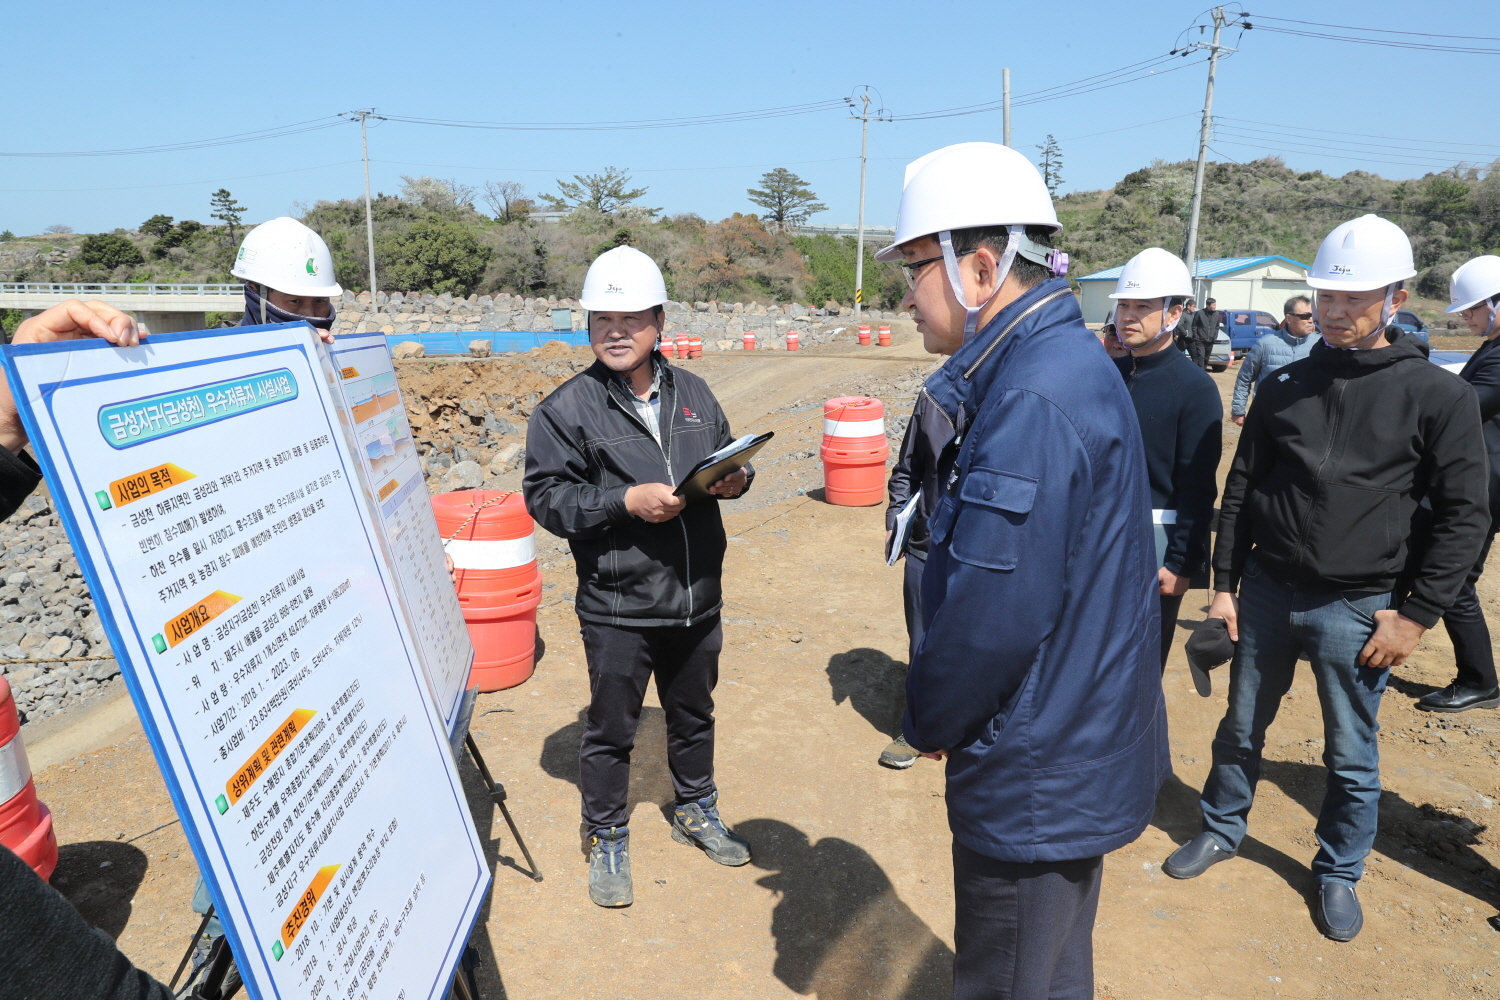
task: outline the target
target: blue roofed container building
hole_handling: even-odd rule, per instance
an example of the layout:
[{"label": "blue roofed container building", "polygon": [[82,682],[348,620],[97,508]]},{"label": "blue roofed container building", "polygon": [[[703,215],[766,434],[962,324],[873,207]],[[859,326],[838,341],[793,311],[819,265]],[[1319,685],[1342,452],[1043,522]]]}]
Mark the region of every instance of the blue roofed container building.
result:
[{"label": "blue roofed container building", "polygon": [[[1264,311],[1280,319],[1285,299],[1297,293],[1310,294],[1311,289],[1306,280],[1308,265],[1283,256],[1266,256],[1201,259],[1195,262],[1193,278],[1196,296],[1200,306],[1209,298],[1215,298],[1220,310],[1244,309]],[[1108,296],[1114,291],[1123,265],[1078,278],[1081,306],[1086,323],[1101,324],[1106,321],[1113,304]]]}]

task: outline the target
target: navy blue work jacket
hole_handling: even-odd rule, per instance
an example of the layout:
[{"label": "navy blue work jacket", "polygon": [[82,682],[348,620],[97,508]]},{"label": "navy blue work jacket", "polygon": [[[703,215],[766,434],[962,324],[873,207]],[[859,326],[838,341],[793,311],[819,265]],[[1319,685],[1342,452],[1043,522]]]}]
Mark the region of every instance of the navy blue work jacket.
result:
[{"label": "navy blue work jacket", "polygon": [[984,856],[1020,863],[1082,859],[1107,853],[1136,839],[1152,816],[1155,795],[1170,768],[1159,662],[1157,569],[1146,466],[1135,411],[1117,370],[1087,327],[1065,280],[1045,281],[1001,312],[931,377],[926,388],[959,432],[941,462],[943,495],[931,517],[931,549],[922,581],[927,630],[908,676],[904,736],[918,750],[949,750],[947,796],[950,825],[957,841]]}]

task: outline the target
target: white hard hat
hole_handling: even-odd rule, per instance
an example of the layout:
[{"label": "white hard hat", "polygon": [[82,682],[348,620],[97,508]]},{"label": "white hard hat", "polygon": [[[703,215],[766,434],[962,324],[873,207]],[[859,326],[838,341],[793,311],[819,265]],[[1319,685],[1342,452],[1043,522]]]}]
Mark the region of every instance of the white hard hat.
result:
[{"label": "white hard hat", "polygon": [[1415,276],[1412,249],[1407,234],[1393,223],[1371,213],[1338,225],[1322,242],[1306,280],[1313,289],[1345,291],[1369,291],[1383,288]]},{"label": "white hard hat", "polygon": [[668,297],[663,276],[656,262],[648,255],[630,246],[619,246],[605,252],[595,259],[587,272],[580,301],[583,308],[590,311],[637,312],[668,302]]},{"label": "white hard hat", "polygon": [[1108,298],[1115,299],[1153,299],[1177,296],[1188,297],[1193,295],[1192,279],[1185,263],[1175,255],[1160,247],[1152,247],[1139,252],[1124,265],[1115,290]]},{"label": "white hard hat", "polygon": [[331,254],[320,236],[301,222],[289,217],[279,217],[257,226],[245,236],[236,255],[231,275],[289,295],[315,297],[334,297],[343,294],[335,279]]},{"label": "white hard hat", "polygon": [[1500,294],[1500,256],[1485,255],[1471,259],[1455,270],[1450,279],[1450,306],[1444,311],[1451,314],[1465,311]]},{"label": "white hard hat", "polygon": [[876,253],[878,262],[901,261],[899,246],[911,240],[948,231],[981,227],[1041,225],[1049,227],[1054,234],[1061,230],[1049,192],[1038,170],[1018,151],[996,143],[968,142],[941,148],[914,161],[907,166],[894,241]]}]

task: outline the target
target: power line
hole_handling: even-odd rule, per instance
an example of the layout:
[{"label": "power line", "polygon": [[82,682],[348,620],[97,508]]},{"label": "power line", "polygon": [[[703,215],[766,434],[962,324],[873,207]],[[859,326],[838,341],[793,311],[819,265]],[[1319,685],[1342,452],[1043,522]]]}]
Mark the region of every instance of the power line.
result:
[{"label": "power line", "polygon": [[1252,15],[1247,11],[1244,16],[1253,16],[1258,20],[1269,20],[1316,27],[1361,31],[1375,33],[1434,38],[1462,39],[1472,41],[1500,41],[1500,37],[1438,34],[1387,29],[1371,28],[1295,20],[1264,15]]},{"label": "power line", "polygon": [[[1486,48],[1410,41],[1394,38],[1377,38],[1289,28],[1261,23],[1247,26],[1259,30],[1325,41],[1341,41],[1411,50],[1459,54],[1500,55],[1500,48]],[[1380,30],[1376,29],[1351,29],[1356,30]]]},{"label": "power line", "polygon": [[326,116],[298,123],[208,139],[187,141],[150,146],[100,150],[47,152],[0,152],[0,157],[52,158],[69,157],[91,157],[187,151],[280,138],[335,127],[343,123],[343,119],[337,116]]},{"label": "power line", "polygon": [[[1386,164],[1398,166],[1411,166],[1447,168],[1453,166],[1452,161],[1443,162],[1428,160],[1399,160],[1369,156],[1362,156],[1337,150],[1286,143],[1273,147],[1262,140],[1252,136],[1238,136],[1234,133],[1220,130],[1216,134],[1216,141],[1276,153],[1283,148],[1300,153],[1321,153],[1341,159],[1357,162]],[[1250,139],[1254,141],[1235,141],[1238,139]]]},{"label": "power line", "polygon": [[[1298,126],[1221,116],[1216,120],[1237,122],[1243,125],[1264,125],[1285,132],[1299,132],[1325,141],[1327,136],[1347,136],[1357,138],[1380,139],[1404,144],[1408,147],[1421,144],[1425,148],[1431,149],[1433,140],[1417,139],[1403,137],[1341,132],[1305,126]],[[1480,153],[1488,152],[1500,154],[1500,145],[1473,144],[1435,140],[1445,146],[1470,148]]]},{"label": "power line", "polygon": [[602,131],[676,128],[760,120],[842,109],[847,106],[844,99],[818,101],[775,108],[678,118],[583,122],[511,122],[452,120],[426,117],[391,115],[384,116],[390,121],[433,126],[490,130],[535,131]]}]

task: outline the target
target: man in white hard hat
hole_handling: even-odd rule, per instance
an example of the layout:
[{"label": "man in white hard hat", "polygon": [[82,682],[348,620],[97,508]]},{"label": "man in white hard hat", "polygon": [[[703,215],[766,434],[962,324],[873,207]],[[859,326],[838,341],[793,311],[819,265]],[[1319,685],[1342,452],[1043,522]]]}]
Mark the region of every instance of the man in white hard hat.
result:
[{"label": "man in white hard hat", "polygon": [[676,483],[699,462],[734,440],[719,404],[702,378],[667,363],[655,349],[664,325],[665,281],[654,260],[634,248],[622,245],[597,257],[586,276],[581,302],[589,314],[590,340],[597,362],[542,399],[529,420],[524,487],[527,510],[546,530],[569,540],[578,573],[576,601],[592,689],[579,758],[583,826],[590,840],[589,896],[600,907],[628,906],[634,901],[629,857],[628,798],[631,753],[647,684],[654,677],[667,725],[667,755],[677,796],[671,835],[723,865],[738,866],[750,861],[750,845],[719,818],[714,770],[714,691],[722,645],[721,578],[726,538],[717,504],[744,494],[754,473],[740,470],[711,485],[709,498],[691,502],[675,494]]},{"label": "man in white hard hat", "polygon": [[279,217],[257,226],[246,234],[237,252],[231,274],[243,280],[246,307],[239,325],[258,325],[274,323],[305,322],[317,329],[326,342],[332,343],[331,329],[337,315],[330,299],[341,296],[342,290],[336,281],[330,252],[320,236],[304,224],[289,217]]},{"label": "man in white hard hat", "polygon": [[[1117,301],[1115,322],[1118,340],[1131,356],[1117,361],[1127,384],[1144,445],[1152,502],[1160,600],[1160,663],[1164,672],[1183,597],[1190,586],[1207,587],[1208,538],[1217,489],[1216,474],[1221,453],[1222,405],[1217,387],[1208,374],[1174,347],[1173,334],[1183,317],[1192,284],[1185,262],[1162,248],[1147,248],[1126,263],[1111,298]],[[1193,679],[1200,695],[1210,694],[1208,675],[1194,668]]]},{"label": "man in white hard hat", "polygon": [[902,305],[912,311],[928,351],[950,357],[923,387],[943,419],[929,448],[939,458],[922,595],[925,630],[906,684],[905,739],[924,755],[947,760],[947,809],[953,840],[955,895],[955,997],[1093,998],[1092,937],[1104,854],[1133,841],[1150,820],[1158,787],[1170,769],[1157,652],[1157,583],[1146,465],[1131,403],[1118,371],[1089,331],[1065,279],[1066,256],[1050,246],[1060,228],[1044,181],[1022,154],[994,143],[964,143],[931,153],[908,166],[895,239],[876,259],[901,263],[911,288]]},{"label": "man in white hard hat", "polygon": [[1202,794],[1203,832],[1164,862],[1164,873],[1189,879],[1236,854],[1246,832],[1266,735],[1302,655],[1310,660],[1323,713],[1327,786],[1315,831],[1320,847],[1311,867],[1320,887],[1314,918],[1319,931],[1335,941],[1351,941],[1364,925],[1356,887],[1376,834],[1379,796],[1378,711],[1391,666],[1402,665],[1419,640],[1450,608],[1480,551],[1489,522],[1484,443],[1473,389],[1427,361],[1426,344],[1389,323],[1407,298],[1403,283],[1415,274],[1409,240],[1394,223],[1368,214],[1335,227],[1320,247],[1307,281],[1314,288],[1322,338],[1306,359],[1290,363],[1262,383],[1249,410],[1224,491],[1214,556],[1215,591],[1209,617],[1222,618],[1237,647],[1231,665],[1228,709],[1213,742],[1211,771]]},{"label": "man in white hard hat", "polygon": [[1317,342],[1317,328],[1311,299],[1304,295],[1295,295],[1284,302],[1284,321],[1276,331],[1259,337],[1244,358],[1236,378],[1231,407],[1232,422],[1243,427],[1251,393],[1268,376],[1291,362],[1307,356]]},{"label": "man in white hard hat", "polygon": [[1453,714],[1477,708],[1500,708],[1500,692],[1490,634],[1476,589],[1500,522],[1500,348],[1500,256],[1486,255],[1468,261],[1451,275],[1449,314],[1460,314],[1472,334],[1483,339],[1459,375],[1473,387],[1478,398],[1489,468],[1488,491],[1491,522],[1478,557],[1459,590],[1458,596],[1442,619],[1453,645],[1457,674],[1452,684],[1423,696],[1415,703],[1420,710]]}]

